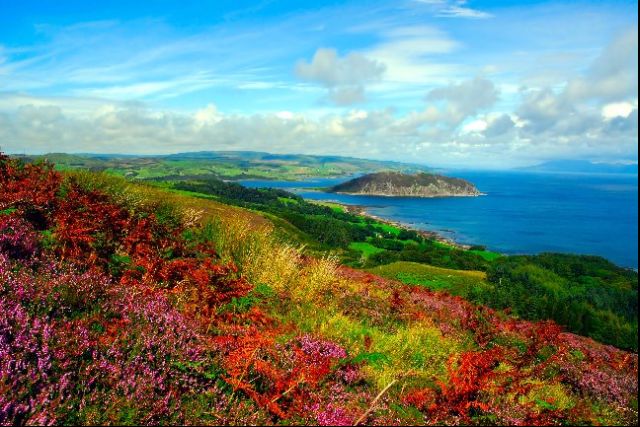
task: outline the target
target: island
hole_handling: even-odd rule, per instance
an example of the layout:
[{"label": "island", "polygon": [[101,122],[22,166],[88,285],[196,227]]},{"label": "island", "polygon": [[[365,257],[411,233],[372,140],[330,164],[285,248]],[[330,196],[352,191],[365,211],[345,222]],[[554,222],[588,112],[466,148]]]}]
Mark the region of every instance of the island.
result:
[{"label": "island", "polygon": [[347,194],[404,197],[467,197],[478,196],[482,194],[472,183],[463,179],[428,173],[408,174],[390,171],[384,172],[370,173],[329,188],[328,192]]}]

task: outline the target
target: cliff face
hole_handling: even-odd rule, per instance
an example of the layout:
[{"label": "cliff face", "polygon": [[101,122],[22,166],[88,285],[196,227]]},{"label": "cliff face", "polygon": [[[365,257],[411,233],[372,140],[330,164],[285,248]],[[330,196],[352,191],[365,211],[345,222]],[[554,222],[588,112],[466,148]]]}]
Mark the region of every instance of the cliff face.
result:
[{"label": "cliff face", "polygon": [[369,195],[405,197],[442,197],[465,196],[477,196],[481,194],[474,184],[462,179],[433,174],[420,173],[413,175],[391,172],[383,172],[365,175],[335,186],[331,188],[329,192]]}]

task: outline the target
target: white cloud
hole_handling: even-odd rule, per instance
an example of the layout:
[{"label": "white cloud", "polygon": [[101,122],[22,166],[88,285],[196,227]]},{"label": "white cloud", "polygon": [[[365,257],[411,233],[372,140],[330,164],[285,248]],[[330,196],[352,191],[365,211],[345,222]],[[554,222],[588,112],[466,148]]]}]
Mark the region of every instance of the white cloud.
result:
[{"label": "white cloud", "polygon": [[573,112],[573,107],[566,99],[548,88],[530,91],[523,93],[523,100],[516,113],[519,118],[524,121],[524,128],[534,133],[540,133],[556,125],[561,118],[570,116]]},{"label": "white cloud", "polygon": [[490,138],[495,137],[499,137],[510,133],[516,126],[516,121],[508,114],[502,114],[491,119],[487,125],[483,132],[485,136]]},{"label": "white cloud", "polygon": [[637,109],[637,105],[634,107],[633,103],[625,102],[614,103],[606,104],[602,109],[602,116],[606,119],[612,119],[617,117],[621,117],[626,118],[631,114],[634,109]]},{"label": "white cloud", "polygon": [[489,13],[461,6],[453,5],[448,8],[444,9],[439,12],[437,16],[443,17],[458,18],[468,18],[483,19],[490,18],[494,16]]},{"label": "white cloud", "polygon": [[[518,119],[505,114],[488,114],[470,121],[459,129],[452,129],[433,119],[441,116],[428,110],[397,116],[392,109],[346,111],[342,114],[324,114],[312,119],[309,115],[284,111],[253,115],[225,114],[212,105],[191,113],[179,113],[148,108],[138,104],[104,102],[82,110],[82,114],[75,114],[78,109],[54,104],[55,100],[22,99],[0,94],[0,142],[3,150],[10,152],[44,153],[57,151],[76,152],[151,154],[206,150],[255,150],[282,153],[332,154],[383,159],[390,159],[448,166],[468,165],[502,167],[531,163],[549,157],[633,158],[637,156],[637,107],[627,116],[605,120],[601,115],[570,118],[534,136],[526,127],[518,128],[515,124]],[[590,126],[581,130],[587,120]]]},{"label": "white cloud", "polygon": [[498,100],[499,92],[491,80],[481,77],[477,77],[473,79],[431,90],[426,97],[427,102],[436,102],[443,101],[446,105],[446,109],[442,111],[438,120],[446,118],[452,125],[456,126],[466,118],[474,115],[482,110],[492,106]]},{"label": "white cloud", "polygon": [[[524,91],[521,103],[515,112],[520,123],[519,133],[522,137],[553,142],[560,145],[576,145],[580,143],[597,144],[606,144],[612,149],[637,143],[637,27],[625,32],[605,48],[584,73],[571,79],[562,87],[554,89],[548,87]],[[637,153],[637,146],[630,151]]]},{"label": "white cloud", "polygon": [[306,80],[318,82],[328,87],[360,85],[369,81],[379,79],[384,71],[384,65],[356,53],[351,53],[343,57],[339,57],[335,49],[331,49],[321,48],[316,51],[310,64],[304,61],[299,61],[296,67],[296,72],[298,76]]},{"label": "white cloud", "polygon": [[574,100],[598,99],[611,100],[637,98],[638,88],[638,30],[636,26],[618,37],[604,49],[600,55],[592,64],[585,75],[569,82],[566,89],[567,96]]},{"label": "white cloud", "polygon": [[301,79],[320,84],[328,89],[329,98],[338,105],[347,105],[364,101],[364,88],[366,84],[380,80],[385,70],[385,65],[375,60],[370,59],[358,53],[350,53],[340,58],[335,49],[320,48],[315,53],[310,63],[301,60],[296,64],[295,73]]},{"label": "white cloud", "polygon": [[276,116],[281,119],[286,120],[290,120],[294,118],[294,114],[292,112],[288,111],[281,111],[276,113]]},{"label": "white cloud", "polygon": [[197,129],[201,128],[205,126],[209,126],[214,125],[222,120],[222,116],[217,109],[215,105],[210,104],[203,109],[197,111],[194,115],[194,119]]},{"label": "white cloud", "polygon": [[462,127],[462,133],[480,133],[486,130],[488,126],[488,124],[485,120],[481,119],[480,119],[470,122]]}]

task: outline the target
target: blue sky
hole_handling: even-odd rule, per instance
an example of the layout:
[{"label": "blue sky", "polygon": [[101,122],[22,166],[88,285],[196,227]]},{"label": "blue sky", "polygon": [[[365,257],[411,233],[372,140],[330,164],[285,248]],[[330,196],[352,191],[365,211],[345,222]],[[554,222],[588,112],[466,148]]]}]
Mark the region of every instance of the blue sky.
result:
[{"label": "blue sky", "polygon": [[103,2],[99,7],[86,2],[0,0],[0,148],[10,152],[38,153],[54,151],[152,153],[242,149],[289,153],[336,154],[385,159],[408,160],[440,166],[509,167],[562,158],[620,162],[637,162],[637,4],[633,2],[527,2],[432,0],[324,2],[279,1],[179,2]]}]

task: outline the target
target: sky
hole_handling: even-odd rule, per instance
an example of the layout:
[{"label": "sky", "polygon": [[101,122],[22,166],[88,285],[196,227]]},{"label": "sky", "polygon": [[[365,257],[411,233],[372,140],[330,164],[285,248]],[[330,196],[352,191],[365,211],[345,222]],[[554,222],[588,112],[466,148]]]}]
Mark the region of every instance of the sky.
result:
[{"label": "sky", "polygon": [[511,168],[560,159],[583,159],[597,162],[638,163],[638,2],[622,1],[464,1],[460,0],[330,1],[130,1],[28,1],[0,0],[0,151],[33,154],[53,152],[155,154],[210,150],[251,150],[278,153],[327,154],[413,162],[442,167]]}]

